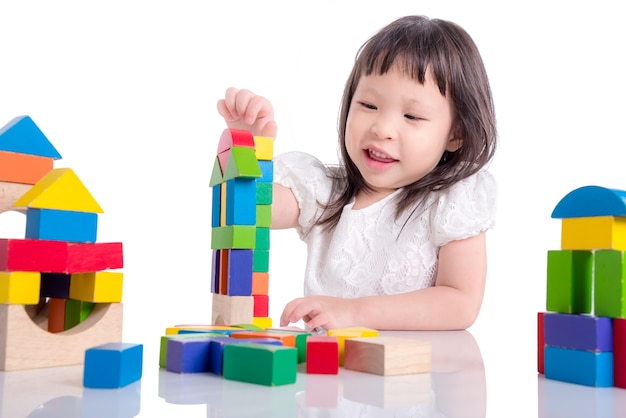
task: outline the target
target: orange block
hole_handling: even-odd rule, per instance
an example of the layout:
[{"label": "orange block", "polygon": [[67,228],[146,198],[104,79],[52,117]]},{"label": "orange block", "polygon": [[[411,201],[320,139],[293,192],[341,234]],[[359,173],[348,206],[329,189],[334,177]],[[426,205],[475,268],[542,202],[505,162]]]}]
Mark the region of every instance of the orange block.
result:
[{"label": "orange block", "polygon": [[268,295],[269,291],[269,272],[252,272],[252,295]]},{"label": "orange block", "polygon": [[49,311],[48,316],[48,332],[53,333],[63,332],[65,329],[65,311],[66,299],[58,298],[50,298],[48,304]]},{"label": "orange block", "polygon": [[35,155],[15,153],[6,151],[0,151],[0,181],[27,184],[35,184],[53,169],[53,164],[54,160],[50,158]]},{"label": "orange block", "polygon": [[229,337],[236,338],[273,338],[282,341],[283,346],[296,347],[296,334],[288,334],[267,332],[257,331],[242,331],[240,332],[232,333]]}]

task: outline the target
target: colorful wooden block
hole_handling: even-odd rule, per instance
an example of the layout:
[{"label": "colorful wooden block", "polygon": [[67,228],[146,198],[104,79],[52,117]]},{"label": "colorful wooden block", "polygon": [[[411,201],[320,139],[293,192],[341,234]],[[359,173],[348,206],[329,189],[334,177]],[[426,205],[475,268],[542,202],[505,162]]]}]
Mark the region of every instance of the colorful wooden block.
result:
[{"label": "colorful wooden block", "polygon": [[71,168],[58,168],[52,170],[19,199],[15,203],[16,206],[22,206],[34,208],[47,209],[68,210],[82,212],[103,213],[103,210],[75,173]]},{"label": "colorful wooden block", "polygon": [[544,312],[538,312],[537,317],[537,369],[539,374],[544,374],[544,356],[545,344],[544,321]]},{"label": "colorful wooden block", "polygon": [[614,382],[613,383],[615,387],[626,388],[626,319],[620,318],[615,318],[613,321],[613,371]]},{"label": "colorful wooden block", "polygon": [[199,338],[203,339],[212,338],[227,338],[222,334],[216,333],[208,331],[200,331],[196,333],[192,333],[180,334],[179,333],[173,334],[168,334],[161,336],[160,340],[159,351],[159,367],[166,369],[167,365],[168,347],[168,342],[173,339],[186,339]]},{"label": "colorful wooden block", "polygon": [[270,252],[267,250],[261,250],[255,249],[253,252],[253,272],[269,272],[269,260]]},{"label": "colorful wooden block", "polygon": [[0,150],[18,153],[36,155],[53,159],[61,159],[62,157],[35,123],[29,115],[15,117],[0,129]]},{"label": "colorful wooden block", "polygon": [[213,167],[212,172],[210,179],[209,186],[213,187],[218,185],[224,181],[222,171],[221,165],[219,157],[216,156]]},{"label": "colorful wooden block", "polygon": [[545,378],[588,386],[599,387],[609,387],[613,386],[613,352],[597,352],[556,347],[546,345],[544,355]]},{"label": "colorful wooden block", "polygon": [[33,185],[43,178],[47,173],[53,169],[53,159],[48,157],[10,152],[0,150],[0,181],[19,183]]},{"label": "colorful wooden block", "polygon": [[251,295],[268,295],[269,289],[269,273],[265,272],[252,272],[252,284]]},{"label": "colorful wooden block", "polygon": [[244,178],[235,178],[226,181],[226,225],[257,225],[256,196],[256,183],[254,179]]},{"label": "colorful wooden block", "polygon": [[256,181],[261,182],[267,182],[272,183],[274,179],[274,161],[258,161],[259,167],[261,171],[261,177]]},{"label": "colorful wooden block", "polygon": [[89,348],[85,352],[83,385],[88,388],[121,388],[141,379],[142,375],[143,359],[143,344],[121,343],[113,342]]},{"label": "colorful wooden block", "polygon": [[212,303],[212,323],[218,325],[229,325],[239,323],[252,323],[254,302],[252,296],[229,296],[218,294],[213,294]]},{"label": "colorful wooden block", "polygon": [[223,375],[224,348],[228,345],[235,344],[246,344],[250,343],[275,345],[282,346],[282,341],[271,338],[238,338],[229,337],[225,338],[212,340],[211,344],[210,359],[210,372],[217,375]]},{"label": "colorful wooden block", "polygon": [[254,136],[253,140],[254,140],[255,153],[258,160],[273,160],[274,150],[274,139],[270,137]]},{"label": "colorful wooden block", "polygon": [[212,250],[211,277],[211,293],[220,293],[220,271],[221,263],[220,265],[221,257],[221,252],[226,250]]},{"label": "colorful wooden block", "polygon": [[70,292],[70,298],[77,300],[98,303],[102,303],[121,302],[122,298],[123,280],[123,273],[110,271],[98,271],[90,273],[76,273],[71,275]]},{"label": "colorful wooden block", "polygon": [[220,203],[219,222],[219,226],[222,227],[226,226],[226,205],[227,201],[226,197],[227,191],[227,187],[226,182],[223,182],[220,186]]},{"label": "colorful wooden block", "polygon": [[293,347],[287,347],[264,344],[244,343],[246,344],[232,344],[224,346],[223,375],[225,379],[270,386],[277,386],[295,383],[297,376],[297,350]]},{"label": "colorful wooden block", "polygon": [[368,338],[354,338],[345,340],[345,369],[386,376],[420,373],[429,373],[431,369],[431,343],[404,338],[392,337],[370,337]]},{"label": "colorful wooden block", "polygon": [[230,149],[234,147],[238,147],[255,148],[255,140],[251,132],[248,130],[235,129],[227,128],[222,133],[219,140],[218,145],[217,152],[220,153]]},{"label": "colorful wooden block", "polygon": [[93,243],[69,243],[67,247],[67,261],[66,268],[59,272],[75,273],[92,272],[104,270],[120,269],[124,267],[123,250],[123,244],[120,242],[97,242]]},{"label": "colorful wooden block", "polygon": [[270,205],[256,205],[256,223],[257,227],[266,228],[271,228],[272,213],[271,208],[273,207]]},{"label": "colorful wooden block", "polygon": [[262,182],[257,180],[256,185],[256,203],[259,204],[268,204],[268,205],[272,203],[273,183],[269,182]]},{"label": "colorful wooden block", "polygon": [[248,225],[232,225],[216,228],[212,228],[211,235],[211,249],[255,249],[256,233],[256,227]]},{"label": "colorful wooden block", "polygon": [[167,341],[167,352],[166,369],[171,372],[180,373],[198,373],[209,372],[210,349],[212,338],[172,338]]},{"label": "colorful wooden block", "polygon": [[38,209],[28,208],[26,215],[26,227],[25,238],[30,239],[54,240],[76,242],[95,242],[97,235],[98,215],[94,213],[80,212],[49,209]]},{"label": "colorful wooden block", "polygon": [[613,331],[611,318],[587,315],[565,314],[546,312],[544,315],[544,341],[546,345],[574,349],[593,351],[613,351]]},{"label": "colorful wooden block", "polygon": [[55,272],[64,272],[66,268],[67,256],[67,243],[58,241],[38,240],[6,239],[0,239],[0,270],[5,271]]},{"label": "colorful wooden block", "polygon": [[71,275],[63,273],[41,273],[40,292],[40,298],[60,298],[65,299],[69,298],[70,280]]},{"label": "colorful wooden block", "polygon": [[287,333],[276,333],[268,331],[244,331],[231,334],[231,337],[236,338],[272,338],[281,341],[283,346],[291,347],[295,347],[296,340],[295,335]]},{"label": "colorful wooden block", "polygon": [[211,227],[217,227],[222,226],[220,221],[221,219],[221,208],[222,204],[221,195],[222,184],[218,184],[212,187],[212,200],[211,223]]},{"label": "colorful wooden block", "polygon": [[547,278],[546,309],[551,312],[570,313],[591,313],[591,297],[593,266],[593,253],[589,251],[559,250],[549,250],[547,254]]},{"label": "colorful wooden block", "polygon": [[65,331],[65,323],[66,299],[50,298],[48,302],[48,326],[47,330],[51,333],[56,333]]},{"label": "colorful wooden block", "polygon": [[260,178],[262,174],[259,164],[259,162],[256,158],[253,147],[251,148],[236,146],[238,147],[232,147],[228,152],[228,159],[224,173],[224,180],[241,177],[256,178]]},{"label": "colorful wooden block", "polygon": [[337,374],[339,367],[339,345],[337,337],[331,336],[309,336],[306,341],[306,372],[310,374]]},{"label": "colorful wooden block", "polygon": [[18,271],[8,272],[0,271],[0,304],[38,304],[40,300],[40,274],[36,272],[22,272]]},{"label": "colorful wooden block", "polygon": [[298,351],[298,362],[302,363],[306,362],[307,345],[307,341],[308,337],[312,335],[312,333],[299,328],[293,327],[282,327],[274,328],[270,327],[266,327],[266,332],[281,333],[286,333],[291,334],[295,336],[295,344]]},{"label": "colorful wooden block", "polygon": [[253,317],[267,317],[269,314],[269,295],[253,295],[254,300],[254,304]]},{"label": "colorful wooden block", "polygon": [[567,218],[562,220],[561,248],[575,250],[613,249],[618,250],[626,250],[626,217],[589,217],[587,218]]},{"label": "colorful wooden block", "polygon": [[264,227],[258,227],[256,228],[255,247],[256,250],[270,250],[270,228]]},{"label": "colorful wooden block", "polygon": [[65,308],[65,319],[64,328],[67,330],[72,328],[76,326],[87,319],[95,307],[95,303],[91,302],[82,301],[71,299],[66,299]]},{"label": "colorful wooden block", "polygon": [[236,296],[252,296],[252,290],[253,258],[253,250],[241,249],[221,250],[229,252],[227,267],[227,295]]},{"label": "colorful wooden block", "polygon": [[229,249],[225,248],[225,249],[220,250],[219,269],[219,280],[218,291],[214,293],[219,293],[225,296],[228,292],[228,269],[230,253]]},{"label": "colorful wooden block", "polygon": [[253,317],[252,323],[262,329],[267,329],[272,327],[272,318],[270,317]]},{"label": "colorful wooden block", "polygon": [[594,252],[594,278],[593,283],[594,289],[593,293],[594,301],[593,309],[595,315],[616,318],[622,318],[626,317],[626,270],[624,252],[615,250],[598,250]]},{"label": "colorful wooden block", "polygon": [[561,199],[554,209],[551,216],[553,218],[570,218],[591,217],[614,216],[626,216],[626,191],[596,186],[585,186],[573,190]]}]

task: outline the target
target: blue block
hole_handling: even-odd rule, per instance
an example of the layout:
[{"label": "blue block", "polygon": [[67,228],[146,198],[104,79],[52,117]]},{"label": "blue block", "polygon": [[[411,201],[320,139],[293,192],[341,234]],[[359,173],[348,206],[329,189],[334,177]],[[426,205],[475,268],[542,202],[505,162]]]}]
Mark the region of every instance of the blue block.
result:
[{"label": "blue block", "polygon": [[20,116],[13,119],[0,129],[0,150],[24,154],[36,155],[56,159],[61,159],[61,156],[39,128],[29,116]]},{"label": "blue block", "polygon": [[613,351],[613,332],[612,319],[607,317],[600,317],[588,315],[566,314],[545,312],[544,315],[544,341],[546,345],[557,347],[591,351]]},{"label": "blue block", "polygon": [[120,388],[141,379],[142,375],[143,357],[143,344],[121,343],[108,343],[85,350],[84,375],[83,385],[88,388]]},{"label": "blue block", "polygon": [[562,198],[554,209],[551,215],[552,218],[568,218],[585,217],[608,216],[626,216],[626,191],[595,186],[584,186],[572,191]]},{"label": "blue block", "polygon": [[229,251],[228,262],[227,289],[227,295],[232,296],[252,296],[252,283],[253,261],[253,250],[243,249],[231,249],[223,251]]},{"label": "blue block", "polygon": [[226,225],[256,225],[256,183],[254,178],[235,178],[226,181]]},{"label": "blue block", "polygon": [[212,224],[211,222],[212,227],[220,227],[221,203],[221,184],[217,185],[212,187],[212,210],[211,214]]},{"label": "blue block", "polygon": [[210,363],[210,372],[221,376],[223,373],[223,359],[224,347],[229,344],[250,343],[282,345],[282,341],[274,338],[235,338],[229,337],[227,338],[215,339],[211,342]]},{"label": "blue block", "polygon": [[94,213],[47,209],[28,208],[26,215],[26,230],[25,237],[28,239],[35,239],[90,243],[96,242],[97,232],[98,214]]},{"label": "blue block", "polygon": [[166,370],[178,373],[200,373],[209,371],[209,354],[211,338],[207,338],[179,339],[173,338],[167,341],[167,351]]},{"label": "blue block", "polygon": [[260,182],[269,182],[269,183],[273,182],[274,164],[272,160],[259,160],[259,165],[261,169],[262,176],[256,181]]},{"label": "blue block", "polygon": [[597,352],[554,347],[550,346],[546,346],[544,352],[544,374],[546,378],[556,380],[577,384],[596,387],[612,387],[614,382],[613,379],[613,352]]},{"label": "blue block", "polygon": [[71,274],[57,273],[49,273],[41,272],[40,297],[43,298],[50,298],[69,299],[69,295],[71,278]]}]

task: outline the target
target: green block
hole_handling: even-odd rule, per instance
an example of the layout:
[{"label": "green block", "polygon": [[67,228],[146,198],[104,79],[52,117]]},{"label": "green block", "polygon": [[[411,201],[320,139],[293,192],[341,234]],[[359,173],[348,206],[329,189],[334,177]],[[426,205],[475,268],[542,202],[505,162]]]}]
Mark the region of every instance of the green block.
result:
[{"label": "green block", "polygon": [[209,185],[210,186],[212,187],[223,182],[224,181],[219,161],[219,160],[216,156],[214,163],[210,180]]},{"label": "green block", "polygon": [[306,362],[306,347],[307,349],[306,342],[307,338],[313,334],[307,332],[291,331],[287,330],[273,329],[269,329],[265,332],[278,333],[284,333],[292,335],[295,335],[296,344],[296,348],[298,352],[298,363],[302,363]]},{"label": "green block", "polygon": [[256,239],[255,250],[270,250],[270,228],[260,227],[256,227]]},{"label": "green block", "polygon": [[242,177],[257,178],[262,176],[262,173],[258,161],[256,157],[254,148],[246,147],[240,147],[236,146],[231,148],[225,171],[223,176],[223,180],[227,180],[238,177]]},{"label": "green block", "polygon": [[177,339],[200,338],[222,338],[226,336],[223,334],[207,332],[197,332],[199,333],[176,334],[172,334],[161,336],[160,342],[159,365],[160,368],[166,368],[167,356],[167,347],[169,339]]},{"label": "green block", "polygon": [[65,305],[65,310],[64,329],[67,330],[72,328],[77,325],[81,322],[86,319],[93,309],[96,303],[89,302],[85,302],[77,300],[71,299],[67,299]]},{"label": "green block", "polygon": [[579,250],[549,250],[548,254],[547,267],[547,278],[546,307],[549,312],[570,313],[591,313],[592,292],[593,258],[593,251]]},{"label": "green block", "polygon": [[256,204],[256,227],[265,227],[269,228],[271,225],[271,205],[260,205]]},{"label": "green block", "polygon": [[269,250],[254,250],[253,255],[253,272],[269,272]]},{"label": "green block", "polygon": [[296,383],[298,358],[297,348],[269,344],[239,343],[225,345],[223,355],[223,377],[226,379],[270,386],[276,386]]},{"label": "green block", "polygon": [[626,305],[623,303],[626,296],[626,286],[624,286],[626,271],[624,267],[624,262],[625,252],[616,250],[596,250],[594,256],[594,315],[615,318],[626,318]]},{"label": "green block", "polygon": [[271,182],[265,182],[257,181],[256,186],[256,204],[266,204],[268,205],[272,203],[273,183]]},{"label": "green block", "polygon": [[256,226],[250,225],[230,225],[232,226],[216,227],[212,228],[211,235],[211,249],[254,249],[256,241]]}]

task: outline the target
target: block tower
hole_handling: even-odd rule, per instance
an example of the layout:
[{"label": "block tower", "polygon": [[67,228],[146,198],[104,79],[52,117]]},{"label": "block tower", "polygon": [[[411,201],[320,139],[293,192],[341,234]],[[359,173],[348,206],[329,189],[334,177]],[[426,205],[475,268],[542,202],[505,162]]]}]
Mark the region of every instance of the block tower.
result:
[{"label": "block tower", "polygon": [[586,186],[571,191],[557,204],[552,213],[552,218],[561,219],[561,249],[547,251],[547,279],[546,312],[538,312],[538,369],[546,378],[595,387],[626,387],[626,191],[594,186]]},{"label": "block tower", "polygon": [[108,342],[122,340],[122,273],[113,270],[123,268],[122,243],[96,243],[98,214],[103,210],[71,168],[53,168],[54,160],[61,159],[60,155],[29,116],[22,116],[13,119],[0,130],[0,211],[17,210],[26,214],[25,239],[0,239],[0,370],[15,370],[83,364],[86,348]]},{"label": "block tower", "polygon": [[225,129],[220,138],[210,181],[212,189],[212,233],[211,237],[212,259],[211,290],[213,294],[212,305],[212,323],[218,325],[252,324],[264,328],[272,327],[269,315],[269,260],[273,167],[273,138],[254,136],[247,130]]}]

